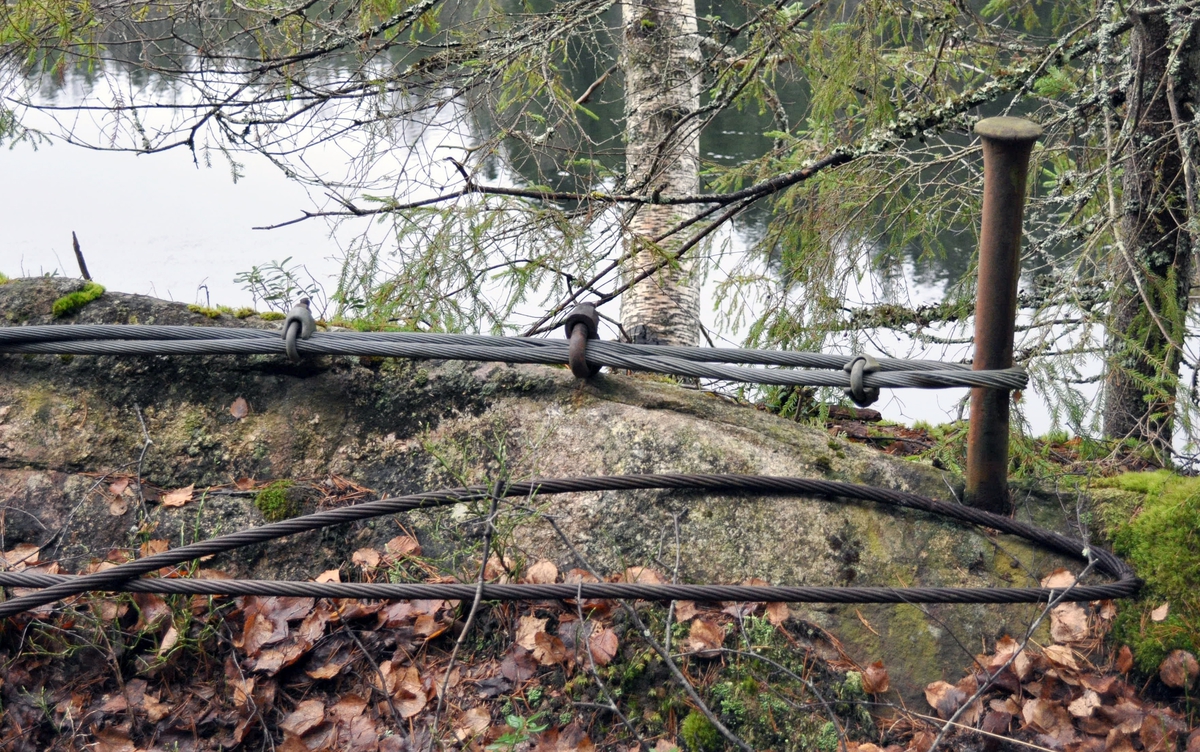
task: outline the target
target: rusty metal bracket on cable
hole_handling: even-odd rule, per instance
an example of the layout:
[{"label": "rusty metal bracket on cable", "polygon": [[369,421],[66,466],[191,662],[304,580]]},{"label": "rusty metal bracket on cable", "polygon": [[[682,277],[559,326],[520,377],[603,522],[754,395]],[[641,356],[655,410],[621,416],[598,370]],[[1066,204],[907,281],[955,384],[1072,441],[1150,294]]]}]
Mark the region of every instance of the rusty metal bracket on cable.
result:
[{"label": "rusty metal bracket on cable", "polygon": [[598,328],[599,316],[594,303],[586,302],[576,306],[566,318],[563,325],[569,342],[568,362],[570,370],[576,378],[587,379],[596,375],[601,371],[601,366],[586,362],[587,340],[599,340]]}]

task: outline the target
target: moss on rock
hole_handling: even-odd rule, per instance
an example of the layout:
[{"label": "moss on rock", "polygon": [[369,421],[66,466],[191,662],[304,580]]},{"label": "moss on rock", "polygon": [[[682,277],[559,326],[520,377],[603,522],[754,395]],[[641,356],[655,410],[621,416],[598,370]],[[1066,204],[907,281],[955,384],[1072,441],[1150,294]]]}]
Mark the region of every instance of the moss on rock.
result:
[{"label": "moss on rock", "polygon": [[71,292],[55,300],[52,306],[52,312],[54,316],[60,318],[73,314],[89,303],[100,297],[105,291],[104,287],[94,282],[88,281],[81,290]]},{"label": "moss on rock", "polygon": [[[1200,654],[1200,557],[1196,553],[1200,548],[1200,478],[1180,476],[1164,470],[1150,472],[1129,473],[1100,481],[1098,485],[1109,490],[1099,508],[1101,520],[1117,554],[1126,558],[1145,582],[1141,597],[1120,610],[1114,625],[1114,638],[1131,646],[1138,670],[1152,674],[1169,652],[1178,648]],[[1164,603],[1170,603],[1167,618],[1157,622],[1150,619],[1150,612]]]},{"label": "moss on rock", "polygon": [[255,498],[255,506],[268,522],[277,522],[296,516],[300,510],[300,504],[287,493],[293,486],[292,481],[281,480],[273,482],[258,492]]}]

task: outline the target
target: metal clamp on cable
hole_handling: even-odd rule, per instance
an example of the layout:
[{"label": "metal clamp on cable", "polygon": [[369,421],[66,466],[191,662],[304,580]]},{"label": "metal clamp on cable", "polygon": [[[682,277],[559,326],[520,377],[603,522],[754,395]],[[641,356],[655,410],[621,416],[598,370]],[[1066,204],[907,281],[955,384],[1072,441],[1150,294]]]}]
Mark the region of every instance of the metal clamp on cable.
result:
[{"label": "metal clamp on cable", "polygon": [[590,364],[586,361],[587,340],[599,340],[598,330],[599,316],[594,303],[587,302],[577,305],[565,319],[564,326],[569,343],[568,362],[571,371],[578,379],[587,379],[599,373],[601,366]]},{"label": "metal clamp on cable", "polygon": [[310,298],[302,298],[291,310],[285,319],[282,332],[287,353],[294,364],[300,362],[300,357],[296,344],[297,338],[307,340],[311,338],[316,328],[316,322],[310,310]]},{"label": "metal clamp on cable", "polygon": [[850,374],[851,387],[844,390],[846,395],[859,407],[866,407],[878,400],[881,391],[877,387],[869,388],[864,386],[864,375],[879,371],[880,363],[870,355],[859,354],[843,366],[843,370]]}]

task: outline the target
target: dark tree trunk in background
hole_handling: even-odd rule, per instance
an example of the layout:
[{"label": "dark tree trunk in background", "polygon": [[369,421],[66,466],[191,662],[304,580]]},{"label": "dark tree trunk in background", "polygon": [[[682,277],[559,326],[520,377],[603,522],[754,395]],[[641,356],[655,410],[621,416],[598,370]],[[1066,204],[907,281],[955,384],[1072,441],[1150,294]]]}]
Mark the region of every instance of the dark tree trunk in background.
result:
[{"label": "dark tree trunk in background", "polygon": [[1189,234],[1188,221],[1195,200],[1185,152],[1184,139],[1194,139],[1198,78],[1196,23],[1181,36],[1155,4],[1141,6],[1144,12],[1132,14],[1130,61],[1135,74],[1127,98],[1128,115],[1135,123],[1124,150],[1123,213],[1118,231],[1123,245],[1114,256],[1116,267],[1105,396],[1104,431],[1112,439],[1132,438],[1149,442],[1161,460],[1169,457],[1175,414],[1175,401],[1185,324],[1194,240]]}]

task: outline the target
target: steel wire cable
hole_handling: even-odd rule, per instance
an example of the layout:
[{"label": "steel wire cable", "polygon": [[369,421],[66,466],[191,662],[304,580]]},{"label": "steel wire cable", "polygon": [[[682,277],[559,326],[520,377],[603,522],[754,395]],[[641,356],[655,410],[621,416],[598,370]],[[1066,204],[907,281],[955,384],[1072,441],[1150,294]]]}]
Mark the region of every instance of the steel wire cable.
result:
[{"label": "steel wire cable", "polygon": [[[315,583],[170,579],[134,580],[144,575],[202,557],[325,527],[397,513],[490,498],[489,487],[474,486],[395,497],[320,512],[225,535],[162,552],[95,573],[37,582],[45,584],[42,590],[0,603],[0,617],[13,615],[86,591],[113,591],[129,587],[182,588],[176,592],[212,592],[217,589],[230,594],[334,594],[328,597],[396,598],[473,598],[475,585],[372,585],[368,583]],[[603,476],[531,480],[508,485],[500,496],[508,498],[602,491],[681,490],[768,495],[818,496],[833,501],[856,499],[930,513],[1021,537],[1074,560],[1094,559],[1099,571],[1117,579],[1110,584],[1075,586],[1066,599],[1084,601],[1133,596],[1142,584],[1128,565],[1109,552],[1061,534],[967,506],[950,504],[907,492],[818,479],[751,475],[664,474]],[[562,585],[486,585],[484,597],[495,600],[519,599],[608,598],[817,602],[908,602],[993,603],[1046,602],[1063,593],[1061,588],[995,588],[765,587],[714,585],[653,585],[634,583],[582,583]],[[14,574],[4,574],[0,584],[14,583]]]},{"label": "steel wire cable", "polygon": [[[275,330],[205,326],[139,325],[39,325],[22,327],[0,327],[0,351],[6,351],[5,343],[12,344],[74,340],[139,340],[278,339],[280,332]],[[724,362],[840,370],[851,360],[852,356],[823,353],[786,351],[746,348],[704,348],[637,344],[592,340],[587,344],[591,352],[630,356],[639,354],[705,362]],[[522,347],[561,347],[561,340],[521,337],[508,337],[447,333],[407,332],[326,332],[314,334],[313,339],[334,342],[395,342]],[[877,358],[881,371],[970,370],[970,365],[922,360]]]},{"label": "steel wire cable", "polygon": [[[107,339],[112,330],[98,331],[96,326],[0,328],[0,352],[54,354],[113,355],[284,354],[287,346],[275,333],[263,330],[175,327],[164,328],[173,339]],[[569,361],[569,345],[566,340],[484,337],[473,335],[422,335],[418,340],[409,333],[322,333],[296,343],[301,354],[384,356],[418,359],[497,361],[559,365]],[[589,342],[586,358],[589,364],[641,371],[650,371],[688,377],[787,386],[850,387],[850,375],[840,371],[786,370],[779,368],[754,368],[675,357],[675,352],[693,355],[704,348],[681,348],[596,342]],[[866,388],[919,388],[982,387],[1014,390],[1026,388],[1028,375],[1019,368],[973,371],[954,365],[923,363],[919,369],[900,367],[921,361],[889,361],[891,370],[867,374],[862,382]],[[789,359],[775,353],[770,364],[765,351],[747,351],[744,361],[778,366],[783,360],[820,368],[841,368],[848,359],[838,356],[803,353]],[[45,332],[57,339],[37,339],[43,332],[32,332],[25,340],[15,337],[22,329],[55,330],[84,329],[79,339],[65,339],[60,332]],[[217,338],[196,339],[196,332],[222,332]],[[673,353],[666,356],[645,354],[663,351]]]}]

